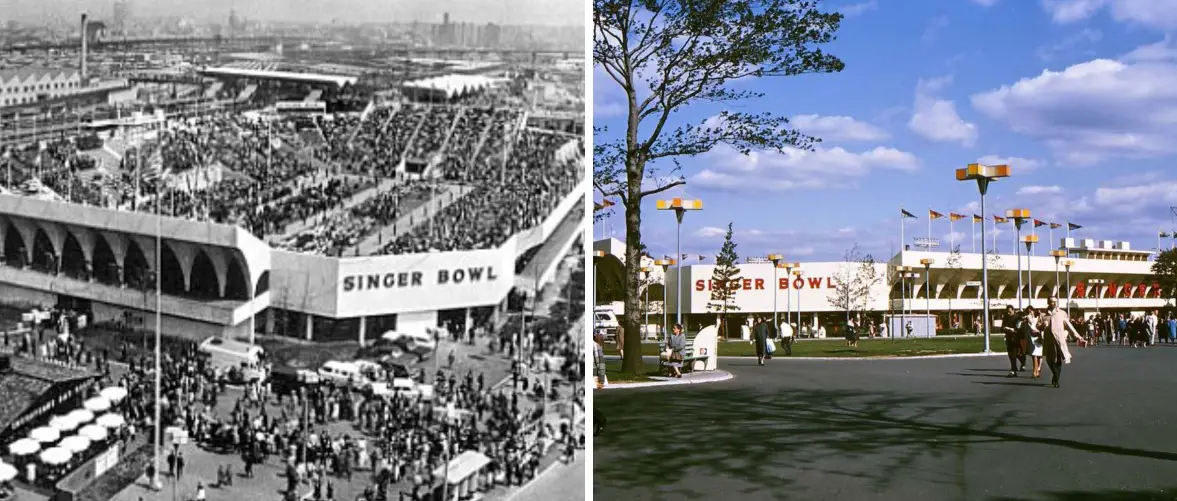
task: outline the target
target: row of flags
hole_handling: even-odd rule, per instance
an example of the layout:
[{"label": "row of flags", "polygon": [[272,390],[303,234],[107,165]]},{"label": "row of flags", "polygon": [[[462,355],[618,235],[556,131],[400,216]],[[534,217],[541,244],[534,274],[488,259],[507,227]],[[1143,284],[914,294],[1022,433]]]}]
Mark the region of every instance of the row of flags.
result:
[{"label": "row of flags", "polygon": [[[1047,222],[1034,218],[1032,221],[1035,228],[1049,225],[1050,229],[1058,229],[1062,227],[1061,223]],[[967,218],[968,215],[950,212],[947,217],[953,222]],[[944,218],[945,214],[929,209],[929,219],[934,220]],[[1009,218],[996,215],[991,216],[995,224],[1001,224],[1009,222]],[[908,219],[919,219],[916,215],[904,209],[901,209],[901,217]],[[983,216],[972,214],[972,223],[980,223],[986,220]],[[1080,225],[1068,222],[1067,226],[1069,230],[1077,230],[1083,227]]]}]

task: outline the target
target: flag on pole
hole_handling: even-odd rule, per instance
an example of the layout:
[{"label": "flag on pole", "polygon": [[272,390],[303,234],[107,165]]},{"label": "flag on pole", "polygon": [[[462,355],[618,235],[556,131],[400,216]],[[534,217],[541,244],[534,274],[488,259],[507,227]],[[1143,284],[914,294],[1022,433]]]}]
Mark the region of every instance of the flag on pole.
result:
[{"label": "flag on pole", "polygon": [[1009,222],[1008,218],[1002,217],[994,214],[993,219],[995,224],[1003,224]]},{"label": "flag on pole", "polygon": [[983,222],[984,220],[985,219],[981,216],[973,214],[973,221],[974,223]]},{"label": "flag on pole", "polygon": [[1077,230],[1082,228],[1082,226],[1067,222],[1068,230]]},{"label": "flag on pole", "polygon": [[904,209],[901,209],[901,217],[904,218],[918,219],[915,215]]},{"label": "flag on pole", "polygon": [[1160,231],[1159,233],[1159,237],[1162,238],[1169,238],[1170,236],[1170,234],[1164,231]]},{"label": "flag on pole", "polygon": [[929,218],[933,220],[941,218],[945,217],[944,216],[944,215],[938,212],[929,209]]},{"label": "flag on pole", "polygon": [[689,256],[688,254],[682,254],[681,256],[681,260],[685,261]]},{"label": "flag on pole", "polygon": [[699,255],[698,258],[700,261],[705,260],[706,260],[707,256],[701,255]]},{"label": "flag on pole", "polygon": [[1035,218],[1034,220],[1033,218],[1034,228],[1035,228],[1049,224],[1049,223],[1039,220]]},{"label": "flag on pole", "polygon": [[1062,225],[1058,223],[1050,223],[1050,229],[1057,229],[1061,227]]},{"label": "flag on pole", "polygon": [[950,213],[949,216],[951,222],[953,222],[957,221],[966,217],[965,215],[961,214],[954,213]]}]

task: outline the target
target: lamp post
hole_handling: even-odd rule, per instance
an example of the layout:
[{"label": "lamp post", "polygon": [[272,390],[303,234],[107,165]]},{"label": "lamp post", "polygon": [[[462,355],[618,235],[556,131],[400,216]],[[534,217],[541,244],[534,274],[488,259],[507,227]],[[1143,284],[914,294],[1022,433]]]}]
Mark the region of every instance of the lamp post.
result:
[{"label": "lamp post", "polygon": [[1068,318],[1070,315],[1070,310],[1072,301],[1072,294],[1070,284],[1070,270],[1074,263],[1074,260],[1067,260],[1063,262],[1066,270],[1066,286],[1068,290],[1067,298],[1068,298],[1067,308]]},{"label": "lamp post", "polygon": [[[800,330],[802,322],[801,321],[801,300],[800,289],[798,286],[797,290],[798,302],[798,306],[796,311],[797,315],[797,329]],[[792,263],[793,265],[792,275],[797,278],[801,278],[802,272],[799,268],[799,263]]]},{"label": "lamp post", "polygon": [[1059,266],[1061,258],[1067,255],[1065,250],[1060,249],[1050,250],[1050,255],[1055,259],[1055,274],[1056,276],[1054,296],[1057,297],[1061,297],[1061,289],[1062,285],[1060,281]]},{"label": "lamp post", "polygon": [[1037,235],[1031,234],[1022,238],[1023,241],[1027,250],[1027,268],[1026,273],[1028,280],[1028,295],[1029,295],[1027,303],[1029,306],[1033,306],[1033,300],[1036,295],[1033,288],[1032,263],[1032,259],[1033,255],[1032,251],[1034,244],[1038,242],[1038,238]]},{"label": "lamp post", "polygon": [[912,267],[899,265],[895,269],[900,279],[901,285],[901,307],[900,309],[901,317],[905,322],[907,313],[906,281],[908,272],[912,271]]},{"label": "lamp post", "polygon": [[598,303],[597,271],[597,266],[600,260],[604,258],[606,254],[603,250],[595,250],[593,253],[593,302],[594,308]]},{"label": "lamp post", "polygon": [[927,332],[931,335],[933,326],[930,313],[930,294],[931,296],[930,281],[931,276],[930,269],[931,265],[936,261],[930,258],[920,259],[920,263],[924,266],[925,270],[926,308],[926,312]]},{"label": "lamp post", "polygon": [[791,278],[793,269],[799,267],[799,263],[780,263],[775,266],[786,270],[786,323],[790,323],[791,314],[792,310],[791,306],[792,288],[792,280]]},{"label": "lamp post", "polygon": [[676,259],[663,259],[655,261],[655,265],[662,267],[663,271],[663,300],[662,307],[664,315],[663,330],[664,340],[670,331],[667,325],[668,321],[667,296],[666,276],[668,268],[676,264]]},{"label": "lamp post", "polygon": [[[919,278],[919,274],[915,272],[908,272],[904,274],[904,278],[911,281],[912,287],[912,294],[913,292],[912,298],[914,301],[914,288],[915,280]],[[913,304],[910,311],[914,312],[914,306]],[[908,270],[913,269],[910,267],[906,267]]]},{"label": "lamp post", "polygon": [[1088,283],[1095,287],[1095,297],[1096,301],[1097,317],[1100,313],[1100,308],[1099,303],[1100,293],[1099,286],[1105,283],[1104,279],[1094,278],[1088,280]]},{"label": "lamp post", "polygon": [[773,301],[773,329],[780,329],[777,312],[777,296],[779,292],[779,282],[777,269],[784,256],[780,254],[771,254],[767,257],[771,262],[773,266],[773,280],[771,288],[773,292],[772,303]]},{"label": "lamp post", "polygon": [[[669,200],[658,200],[656,204],[657,210],[674,210],[677,222],[676,239],[676,259],[681,257],[681,226],[684,215],[687,210],[702,210],[704,203],[700,200],[684,200],[681,198],[676,198]],[[676,296],[677,300],[676,311],[676,323],[682,324],[682,288],[681,284],[682,276],[682,267],[679,263],[677,271],[677,285]]]},{"label": "lamp post", "polygon": [[[1006,217],[1012,219],[1015,225],[1016,236],[1016,240],[1021,241],[1020,230],[1021,226],[1031,215],[1030,211],[1026,209],[1008,209],[1006,212]],[[1021,252],[1020,247],[1016,247],[1018,282],[1017,298],[1019,312],[1022,308],[1023,288],[1021,265]]]},{"label": "lamp post", "polygon": [[[646,266],[642,266],[640,271],[641,271],[643,279],[645,301],[645,305],[643,308],[644,320],[642,328],[639,332],[643,331],[648,327],[649,307],[648,288],[650,284],[648,283],[650,272],[650,268]],[[643,339],[646,333],[642,332]]]},{"label": "lamp post", "polygon": [[[985,197],[988,189],[989,183],[1001,178],[1010,176],[1011,168],[1007,165],[983,166],[979,164],[970,164],[965,168],[955,170],[955,176],[958,181],[975,180],[979,189],[981,214],[985,214]],[[988,286],[987,265],[985,237],[985,226],[983,223],[981,228],[982,278],[982,299],[984,322],[985,353],[991,353],[990,343],[989,291]]]}]

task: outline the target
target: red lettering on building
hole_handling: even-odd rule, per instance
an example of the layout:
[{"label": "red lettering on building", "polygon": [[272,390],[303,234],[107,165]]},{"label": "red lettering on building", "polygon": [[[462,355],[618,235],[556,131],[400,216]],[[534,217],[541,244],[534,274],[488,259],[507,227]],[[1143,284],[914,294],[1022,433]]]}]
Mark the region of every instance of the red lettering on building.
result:
[{"label": "red lettering on building", "polygon": [[755,286],[756,290],[763,290],[764,288],[764,280],[762,279],[759,278],[755,279]]},{"label": "red lettering on building", "polygon": [[834,287],[833,283],[832,282],[832,278],[828,277],[826,279],[827,288],[833,289]]},{"label": "red lettering on building", "polygon": [[751,290],[752,288],[752,280],[750,279],[744,279],[742,280],[743,284],[743,290]]},{"label": "red lettering on building", "polygon": [[821,287],[822,278],[818,277],[809,277],[809,287],[812,289],[817,289]]},{"label": "red lettering on building", "polygon": [[799,277],[793,281],[793,284],[794,288],[798,289],[802,289],[804,287],[805,283],[803,279]]},{"label": "red lettering on building", "polygon": [[787,290],[788,288],[788,278],[779,278],[778,290]]},{"label": "red lettering on building", "polygon": [[1116,282],[1111,282],[1105,290],[1106,292],[1104,295],[1104,297],[1114,298],[1117,297],[1118,285]]},{"label": "red lettering on building", "polygon": [[1137,292],[1136,296],[1142,298],[1146,297],[1147,293],[1147,288],[1146,284],[1142,283],[1137,285]]},{"label": "red lettering on building", "polygon": [[701,279],[696,281],[695,286],[695,291],[704,291],[706,287],[705,284],[704,280],[701,280]]}]

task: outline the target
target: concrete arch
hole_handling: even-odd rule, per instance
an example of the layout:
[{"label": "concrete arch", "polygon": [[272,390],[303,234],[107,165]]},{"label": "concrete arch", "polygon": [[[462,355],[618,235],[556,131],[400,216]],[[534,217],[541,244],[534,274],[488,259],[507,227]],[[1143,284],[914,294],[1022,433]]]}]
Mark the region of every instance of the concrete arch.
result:
[{"label": "concrete arch", "polygon": [[9,225],[5,233],[3,252],[5,262],[10,266],[23,267],[28,263],[26,245],[24,237],[16,225]]},{"label": "concrete arch", "polygon": [[162,292],[165,294],[178,295],[186,295],[189,289],[187,274],[182,264],[169,245],[165,245],[161,248],[159,276],[161,283]]},{"label": "concrete arch", "polygon": [[106,238],[99,236],[95,240],[92,256],[91,267],[95,280],[108,285],[120,286],[125,282],[122,274],[123,266]]},{"label": "concrete arch", "polygon": [[60,255],[51,241],[51,237],[41,228],[36,228],[34,235],[30,263],[35,270],[41,271],[56,275],[60,270]]},{"label": "concrete arch", "polygon": [[223,297],[223,284],[212,258],[202,249],[197,249],[189,274],[191,278],[187,290],[193,295],[202,299],[211,299]]},{"label": "concrete arch", "polygon": [[0,265],[5,265],[4,253],[6,237],[10,224],[7,218],[0,214]]},{"label": "concrete arch", "polygon": [[126,240],[125,258],[122,261],[122,272],[124,283],[133,287],[141,289],[146,287],[151,277],[152,269],[152,265],[148,257],[137,241],[133,240]]},{"label": "concrete arch", "polygon": [[62,248],[60,255],[60,271],[67,276],[82,280],[87,280],[91,277],[90,261],[87,257],[82,245],[78,241],[72,233],[66,233]]},{"label": "concrete arch", "polygon": [[125,269],[125,260],[127,256],[128,248],[130,241],[125,235],[106,231],[100,231],[99,235],[109,248],[114,258],[117,265],[121,268]]},{"label": "concrete arch", "polygon": [[241,263],[236,257],[232,257],[228,264],[222,289],[222,297],[227,299],[242,300],[248,300],[250,294],[247,276]]},{"label": "concrete arch", "polygon": [[184,291],[191,291],[191,273],[193,265],[200,248],[194,245],[173,240],[164,240],[164,245],[173,255],[176,259],[183,274],[184,283],[183,281]]},{"label": "concrete arch", "polygon": [[85,227],[71,225],[67,227],[67,235],[72,235],[80,245],[87,263],[92,263],[95,247],[97,243],[98,237],[93,230]]},{"label": "concrete arch", "polygon": [[[218,284],[217,293],[216,297],[221,298],[227,297],[225,290],[227,281],[228,265],[228,261],[232,259],[232,256],[228,254],[227,250],[222,248],[214,247],[201,246],[198,251],[210,260],[215,272],[215,277]],[[194,269],[192,273],[195,281],[195,260],[194,263]]]},{"label": "concrete arch", "polygon": [[270,283],[270,270],[263,270],[259,277],[256,284],[255,289],[254,295],[255,297],[269,291]]},{"label": "concrete arch", "polygon": [[22,218],[12,218],[11,220],[13,225],[19,233],[24,244],[25,255],[24,258],[24,263],[32,263],[33,259],[33,246],[32,244],[35,240],[37,229],[35,224],[29,220]]},{"label": "concrete arch", "polygon": [[37,221],[37,227],[46,234],[53,249],[54,255],[58,257],[58,268],[61,268],[60,258],[63,252],[67,231],[62,225],[45,221]]}]

